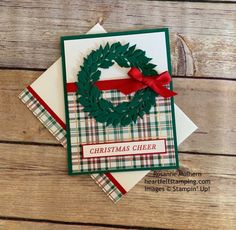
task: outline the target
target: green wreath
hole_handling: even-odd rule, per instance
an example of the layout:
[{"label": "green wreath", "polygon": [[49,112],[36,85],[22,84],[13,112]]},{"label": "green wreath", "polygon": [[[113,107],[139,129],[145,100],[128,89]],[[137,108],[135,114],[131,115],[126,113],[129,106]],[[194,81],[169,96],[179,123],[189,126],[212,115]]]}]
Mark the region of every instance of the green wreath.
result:
[{"label": "green wreath", "polygon": [[102,98],[102,92],[93,84],[100,79],[101,72],[99,68],[105,69],[111,67],[116,62],[121,67],[137,67],[146,76],[155,75],[158,73],[153,69],[157,66],[151,63],[150,64],[151,58],[146,57],[144,50],[136,49],[136,45],[130,46],[129,43],[123,45],[119,42],[111,44],[107,43],[104,47],[100,46],[97,50],[93,50],[84,60],[83,65],[77,75],[78,79],[77,85],[78,87],[77,93],[79,95],[79,103],[84,107],[82,111],[86,112],[98,122],[108,125],[119,126],[117,125],[126,126],[133,122],[136,123],[138,117],[143,118],[143,114],[148,114],[152,106],[154,106],[156,102],[155,98],[157,94],[149,88],[147,88],[137,91],[129,102],[123,102],[115,106],[109,101]]}]

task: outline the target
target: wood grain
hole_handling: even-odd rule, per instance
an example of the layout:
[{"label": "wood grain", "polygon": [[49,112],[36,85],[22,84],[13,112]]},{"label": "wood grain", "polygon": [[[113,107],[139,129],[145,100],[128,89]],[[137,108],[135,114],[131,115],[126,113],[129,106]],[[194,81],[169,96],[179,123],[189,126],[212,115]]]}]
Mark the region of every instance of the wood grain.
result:
[{"label": "wood grain", "polygon": [[236,4],[210,3],[142,1],[98,1],[92,0],[84,1],[80,0],[66,1],[48,1],[44,0],[36,1],[21,0],[17,1],[8,1],[4,0],[0,2],[0,22],[1,26],[0,31],[0,67],[19,68],[47,69],[60,55],[59,42],[59,36],[85,33],[99,20],[103,22],[104,28],[108,31],[117,31],[135,29],[143,29],[161,27],[169,27],[171,36],[173,68],[174,75],[185,76],[193,76],[219,78],[236,78],[234,74],[236,67],[236,51],[235,47],[236,39]]},{"label": "wood grain", "polygon": [[[0,6],[0,147],[0,229],[96,229],[105,230],[126,228],[135,229],[144,227],[180,229],[236,229],[236,156],[236,74],[236,5],[234,0],[210,0],[206,2],[178,1],[125,1],[119,0],[111,1],[79,0],[51,1],[41,0],[37,1],[21,0],[15,1],[1,0]],[[144,191],[148,181],[158,179],[155,172],[150,173],[115,206],[89,176],[67,176],[67,161],[66,152],[54,138],[20,101],[17,97],[21,90],[31,83],[60,56],[59,36],[86,33],[98,20],[107,31],[116,31],[165,27],[169,27],[170,33],[175,90],[179,93],[175,102],[200,128],[180,146],[180,172],[192,172],[201,173],[200,176],[164,176],[160,178],[200,180],[206,183],[204,187],[210,187],[210,191],[204,192],[196,191],[184,192],[162,192]],[[167,191],[168,185],[154,185]]]},{"label": "wood grain", "polygon": [[[4,220],[0,220],[0,230],[4,230],[8,229],[13,230],[38,230],[120,230],[124,228],[118,228],[95,226],[84,225],[65,223],[66,224],[61,223],[59,224],[55,223],[39,222],[22,221],[18,220],[19,221]],[[131,228],[134,229],[136,228]]]},{"label": "wood grain", "polygon": [[[236,150],[236,141],[235,137],[236,133],[236,81],[219,81],[200,79],[183,79],[175,78],[174,82],[176,90],[179,94],[176,98],[176,104],[195,122],[199,129],[184,142],[180,147],[181,151],[221,154],[235,154]],[[31,113],[21,101],[17,97],[21,90],[36,79],[42,72],[38,71],[8,70],[0,70],[0,130],[0,141],[16,141],[56,144],[58,143]]]},{"label": "wood grain", "polygon": [[[236,217],[234,211],[236,207],[236,193],[235,189],[236,183],[236,157],[198,155],[194,154],[180,154],[181,170],[193,172],[202,173],[201,177],[185,177],[185,179],[206,179],[211,181],[210,187],[210,192],[203,193],[199,191],[193,192],[161,192],[157,193],[148,191],[144,191],[145,185],[144,179],[115,206],[94,183],[89,176],[78,176],[71,177],[67,175],[67,163],[65,150],[61,147],[6,144],[0,144],[0,159],[1,163],[0,168],[0,197],[1,203],[0,208],[0,212],[2,216],[25,217],[35,219],[42,219],[99,224],[107,224],[133,226],[173,228],[173,226],[177,229],[236,229]],[[184,179],[179,177],[170,177],[173,179]],[[150,179],[151,174],[146,178]]]},{"label": "wood grain", "polygon": [[0,75],[0,111],[0,140],[9,141],[22,141],[29,142],[52,143],[56,144],[58,143],[55,139],[41,123],[32,114],[23,103],[19,100],[18,96],[21,91],[35,80],[40,76],[42,72],[25,71],[9,70],[5,71],[0,69],[1,74]]}]

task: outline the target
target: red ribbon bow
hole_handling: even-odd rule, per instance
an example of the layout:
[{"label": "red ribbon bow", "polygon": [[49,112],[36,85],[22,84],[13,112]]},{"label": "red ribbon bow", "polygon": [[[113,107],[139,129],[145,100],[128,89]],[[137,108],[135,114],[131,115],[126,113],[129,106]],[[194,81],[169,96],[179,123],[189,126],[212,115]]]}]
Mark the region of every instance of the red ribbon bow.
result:
[{"label": "red ribbon bow", "polygon": [[128,75],[132,78],[128,79],[110,80],[99,81],[94,84],[101,90],[107,90],[116,89],[121,92],[125,94],[129,94],[137,91],[144,88],[149,87],[158,94],[164,97],[164,98],[168,98],[177,95],[177,93],[166,88],[165,89],[164,85],[170,84],[171,78],[167,70],[159,75],[149,76],[145,76],[141,73],[139,69],[135,67],[133,67],[129,70]]},{"label": "red ribbon bow", "polygon": [[139,69],[135,67],[132,67],[128,73],[128,75],[140,83],[142,84],[138,84],[132,85],[138,87],[134,90],[136,91],[144,88],[149,87],[158,94],[159,94],[165,98],[168,98],[177,95],[177,93],[166,88],[163,86],[169,84],[171,80],[171,78],[167,70],[159,75],[149,76],[145,76],[141,73]]}]

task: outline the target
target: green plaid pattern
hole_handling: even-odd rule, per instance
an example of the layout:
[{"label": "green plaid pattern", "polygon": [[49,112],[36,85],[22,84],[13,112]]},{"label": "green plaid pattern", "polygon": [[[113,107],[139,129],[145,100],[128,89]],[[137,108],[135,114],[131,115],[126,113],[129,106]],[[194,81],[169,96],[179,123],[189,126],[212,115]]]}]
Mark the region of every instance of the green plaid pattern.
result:
[{"label": "green plaid pattern", "polygon": [[[152,107],[149,114],[144,115],[143,119],[139,119],[136,124],[132,124],[125,127],[119,127],[105,126],[104,124],[96,122],[94,118],[88,116],[88,113],[83,112],[83,106],[79,104],[77,94],[73,92],[68,92],[68,105],[69,115],[70,131],[71,153],[72,173],[87,173],[103,171],[119,171],[135,169],[152,169],[172,166],[176,166],[173,127],[172,120],[171,99],[165,99],[159,96],[156,99],[156,106]],[[142,155],[126,156],[106,157],[82,159],[81,148],[81,144],[103,143],[140,140],[145,140],[156,139],[159,138],[166,138],[167,150],[167,154],[156,154]],[[109,91],[103,91],[103,97],[115,104],[125,101],[127,101],[134,95],[126,96],[115,90],[111,90]]]},{"label": "green plaid pattern", "polygon": [[49,113],[38,101],[29,91],[26,87],[20,94],[19,97],[24,104],[29,108],[29,110],[33,112],[33,113],[40,121],[61,144],[66,148],[67,141],[66,138],[66,132],[58,123]]},{"label": "green plaid pattern", "polygon": [[105,192],[114,203],[118,202],[122,197],[123,195],[119,190],[106,175],[107,174],[91,174],[91,176],[102,190]]},{"label": "green plaid pattern", "polygon": [[[29,91],[26,87],[20,94],[19,97],[20,99],[29,109],[41,122],[56,138],[66,149],[67,141],[66,136],[66,132],[61,126],[47,111],[38,101]],[[92,174],[90,175],[101,188],[114,203],[118,202],[121,199],[123,195],[120,191],[110,180],[106,175],[107,174]]]}]

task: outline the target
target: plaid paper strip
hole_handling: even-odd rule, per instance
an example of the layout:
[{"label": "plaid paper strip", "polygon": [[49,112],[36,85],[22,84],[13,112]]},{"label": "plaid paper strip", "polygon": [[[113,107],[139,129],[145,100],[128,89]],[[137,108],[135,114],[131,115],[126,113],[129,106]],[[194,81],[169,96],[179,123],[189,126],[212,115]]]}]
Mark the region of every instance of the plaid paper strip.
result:
[{"label": "plaid paper strip", "polygon": [[124,193],[122,193],[110,179],[108,175],[112,175],[110,174],[91,174],[91,176],[102,190],[105,192],[114,203],[118,202],[126,192]]},{"label": "plaid paper strip", "polygon": [[34,96],[32,91],[30,92],[29,90],[31,89],[27,88],[20,93],[19,97],[24,104],[29,108],[29,110],[33,112],[33,113],[41,122],[62,145],[66,148],[67,143],[66,136],[66,132],[65,130],[51,115],[44,107]]},{"label": "plaid paper strip", "polygon": [[[42,104],[42,103],[39,102],[40,98],[38,94],[36,99],[35,95],[36,97],[36,92],[34,92],[32,88],[28,87],[23,90],[19,95],[20,100],[26,105],[29,109],[40,121],[50,132],[63,146],[65,148],[66,148],[67,142],[66,135],[66,131],[53,117]],[[118,202],[126,192],[127,191],[124,191],[116,185],[115,184],[114,178],[109,174],[91,174],[90,176],[93,178],[98,185],[107,195],[114,203]]]},{"label": "plaid paper strip", "polygon": [[[143,119],[139,119],[136,124],[132,124],[128,126],[115,128],[111,126],[106,126],[105,124],[96,122],[94,118],[90,117],[87,112],[83,112],[83,107],[78,101],[78,95],[74,92],[67,92],[68,100],[69,122],[70,126],[71,158],[71,173],[86,173],[106,171],[120,171],[136,169],[144,169],[176,168],[177,166],[174,139],[171,103],[171,99],[165,99],[162,97],[158,96],[156,100],[156,106],[152,107],[149,114],[144,115]],[[157,154],[139,155],[127,156],[105,157],[83,159],[81,152],[81,144],[105,143],[114,142],[127,141],[144,140],[157,139],[165,138],[167,146],[167,154]],[[131,96],[133,95],[127,96],[115,90],[108,91],[103,91],[103,97],[115,104],[125,101],[129,101]]]}]

